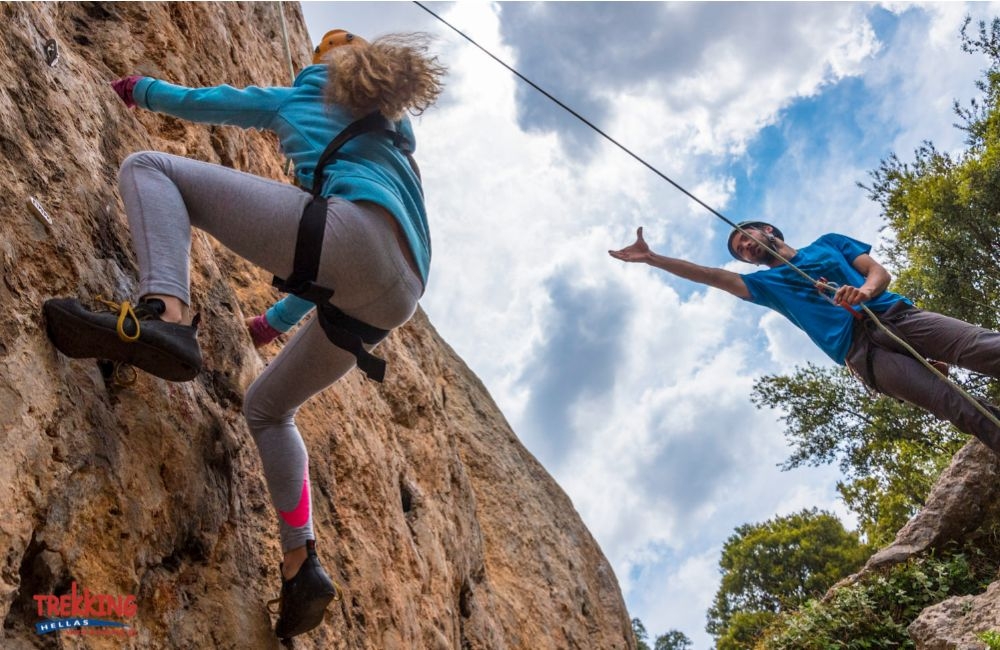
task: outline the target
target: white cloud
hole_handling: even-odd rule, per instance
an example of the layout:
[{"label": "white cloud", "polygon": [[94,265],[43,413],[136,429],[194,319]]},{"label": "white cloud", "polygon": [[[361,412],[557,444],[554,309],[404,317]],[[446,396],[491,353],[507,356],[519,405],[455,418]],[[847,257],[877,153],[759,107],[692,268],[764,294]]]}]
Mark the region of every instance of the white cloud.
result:
[{"label": "white cloud", "polygon": [[[532,114],[529,132],[519,126],[519,100],[533,93],[488,57],[432,22],[416,20],[409,2],[377,6],[385,31],[407,21],[442,34],[438,49],[451,70],[445,100],[415,123],[433,236],[434,258],[424,307],[443,336],[479,375],[530,449],[562,444],[548,464],[616,569],[631,614],[643,619],[652,636],[677,627],[706,649],[705,611],[717,586],[717,562],[722,543],[735,527],[815,505],[848,516],[835,496],[836,467],[781,472],[776,466],[788,455],[777,413],[756,410],[748,399],[754,378],[812,360],[828,364],[827,358],[785,320],[719,291],[700,288],[650,268],[622,264],[605,251],[630,244],[639,225],[656,251],[747,273],[747,265],[724,261],[727,227],[616,147],[598,138],[590,149],[568,147],[564,129],[573,119]],[[537,63],[544,87],[591,108],[608,132],[715,208],[729,207],[738,195],[732,167],[767,124],[784,130],[787,108],[803,97],[819,97],[849,75],[857,85],[848,109],[854,116],[853,133],[831,133],[827,123],[782,133],[786,140],[760,199],[765,218],[781,219],[791,244],[803,245],[829,229],[876,242],[879,211],[855,185],[891,150],[905,159],[924,138],[959,148],[962,135],[952,128],[951,99],[972,96],[981,63],[959,51],[957,30],[966,11],[981,17],[996,13],[996,5],[891,5],[898,22],[889,40],[879,43],[867,17],[877,6],[836,3],[613,3],[546,3],[531,5],[458,3],[433,6],[504,60]],[[543,356],[580,343],[552,337],[578,335],[617,322],[614,332],[599,332],[612,345],[622,343],[616,362],[592,369],[609,376],[580,376],[579,386],[524,374]],[[540,405],[541,390],[558,391],[565,403]],[[573,304],[593,321],[575,324],[566,309]],[[316,38],[329,27],[326,20],[310,30]],[[601,308],[602,295],[622,317]],[[338,20],[355,15],[339,4]],[[607,382],[608,388],[596,394],[586,388]],[[371,22],[370,6],[356,15]],[[542,431],[542,421],[565,429]],[[752,183],[764,167],[749,169]]]},{"label": "white cloud", "polygon": [[775,312],[765,312],[761,318],[758,325],[766,336],[768,352],[781,373],[791,372],[795,366],[810,362],[820,365],[828,365],[831,361],[821,350],[812,343],[804,333],[793,325],[786,319]]},{"label": "white cloud", "polygon": [[[657,558],[650,558],[650,562],[639,567],[635,578],[631,581],[641,595],[637,599],[644,613],[643,619],[650,633],[651,640],[670,629],[679,629],[696,643],[695,648],[707,648],[708,636],[704,631],[707,610],[711,605],[719,579],[718,562],[722,544],[706,549],[702,552],[684,557],[671,564],[656,564]],[[655,627],[649,624],[656,620]],[[711,585],[711,591],[705,588]]]}]

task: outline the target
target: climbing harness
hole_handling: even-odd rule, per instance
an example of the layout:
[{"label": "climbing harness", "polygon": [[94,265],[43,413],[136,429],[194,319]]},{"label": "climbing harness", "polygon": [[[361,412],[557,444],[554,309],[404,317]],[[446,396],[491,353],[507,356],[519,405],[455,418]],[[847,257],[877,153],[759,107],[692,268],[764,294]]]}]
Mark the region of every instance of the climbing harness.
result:
[{"label": "climbing harness", "polygon": [[[319,158],[313,172],[312,200],[305,206],[298,228],[292,273],[285,279],[274,276],[272,284],[281,291],[295,295],[316,305],[319,322],[327,337],[334,345],[351,353],[357,360],[357,365],[369,378],[379,382],[384,380],[386,363],[365,349],[366,344],[374,346],[388,336],[389,331],[372,326],[348,315],[329,302],[335,290],[316,284],[326,220],[327,199],[321,195],[325,165],[335,160],[341,147],[353,138],[366,133],[380,133],[390,137],[394,146],[406,156],[416,176],[420,179],[419,169],[412,155],[414,148],[411,142],[396,129],[394,124],[376,110],[348,125],[330,143]],[[279,1],[278,6],[285,52],[293,84],[295,76],[284,14]],[[286,160],[285,174],[289,173],[291,160]]]},{"label": "climbing harness", "polygon": [[405,155],[419,178],[412,156],[413,147],[407,138],[396,129],[394,124],[377,110],[347,125],[330,143],[321,155],[313,172],[312,198],[303,211],[297,234],[292,273],[285,279],[274,277],[272,284],[281,291],[293,294],[316,305],[319,322],[328,338],[334,345],[355,355],[358,366],[369,378],[379,382],[384,381],[385,361],[369,353],[364,344],[374,345],[383,340],[390,332],[363,322],[348,315],[329,302],[336,291],[316,283],[320,260],[327,213],[327,198],[321,195],[324,179],[324,168],[330,162],[335,160],[340,149],[352,139],[368,132],[390,137],[393,145]]},{"label": "climbing harness", "polygon": [[[740,233],[749,236],[743,225],[735,223],[616,140],[580,114],[519,72],[418,0],[413,3],[435,18],[526,83],[572,115],[679,191]],[[868,317],[888,336],[939,378],[949,383],[969,402],[994,425],[1000,428],[1000,420],[953,380],[948,377],[915,350],[904,340],[891,331],[866,305],[860,304],[860,312],[845,305],[841,305],[856,314],[855,319]],[[840,286],[822,279],[814,279],[768,245],[761,243],[762,247],[815,287],[831,302],[834,300],[822,292],[835,293]]]}]

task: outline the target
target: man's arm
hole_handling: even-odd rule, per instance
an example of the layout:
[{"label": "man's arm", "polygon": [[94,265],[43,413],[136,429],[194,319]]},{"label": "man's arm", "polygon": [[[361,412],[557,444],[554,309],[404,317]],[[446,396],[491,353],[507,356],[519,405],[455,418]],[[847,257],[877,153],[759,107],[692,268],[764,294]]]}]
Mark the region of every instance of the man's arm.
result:
[{"label": "man's arm", "polygon": [[891,276],[888,271],[868,254],[861,254],[852,262],[852,266],[865,277],[865,281],[860,287],[842,286],[838,289],[834,297],[835,303],[854,306],[873,299],[885,291],[891,280]]},{"label": "man's arm", "polygon": [[635,243],[618,251],[608,251],[612,257],[627,262],[648,264],[682,278],[726,291],[737,297],[745,299],[751,297],[741,275],[719,268],[706,267],[680,259],[667,257],[654,253],[644,241],[641,226],[637,232],[637,239]]}]

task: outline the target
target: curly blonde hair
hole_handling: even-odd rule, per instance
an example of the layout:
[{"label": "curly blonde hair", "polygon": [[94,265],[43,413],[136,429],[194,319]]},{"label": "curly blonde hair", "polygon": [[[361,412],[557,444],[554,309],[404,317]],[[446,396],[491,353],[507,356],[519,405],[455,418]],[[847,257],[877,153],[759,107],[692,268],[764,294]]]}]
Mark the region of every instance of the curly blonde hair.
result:
[{"label": "curly blonde hair", "polygon": [[391,120],[401,119],[405,113],[419,115],[436,101],[443,88],[441,80],[447,69],[427,52],[431,37],[424,33],[399,33],[379,37],[367,45],[334,48],[326,57],[329,65],[329,80],[326,93],[327,101],[338,105],[358,117],[377,110]]}]

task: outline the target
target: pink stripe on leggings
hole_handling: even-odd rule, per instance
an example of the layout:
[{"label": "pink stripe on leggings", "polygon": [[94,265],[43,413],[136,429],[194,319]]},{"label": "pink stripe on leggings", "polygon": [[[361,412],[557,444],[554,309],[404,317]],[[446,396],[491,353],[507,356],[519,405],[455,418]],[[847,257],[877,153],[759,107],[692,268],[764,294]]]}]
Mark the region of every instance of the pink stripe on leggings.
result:
[{"label": "pink stripe on leggings", "polygon": [[309,520],[310,516],[310,500],[309,487],[308,464],[306,466],[301,495],[298,505],[291,511],[279,511],[280,516],[289,526],[296,527],[304,526]]}]

